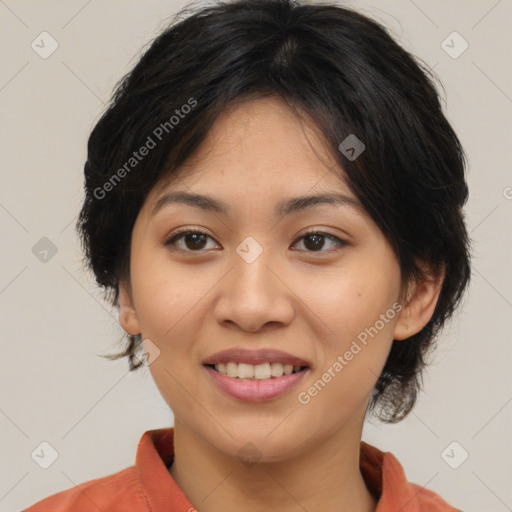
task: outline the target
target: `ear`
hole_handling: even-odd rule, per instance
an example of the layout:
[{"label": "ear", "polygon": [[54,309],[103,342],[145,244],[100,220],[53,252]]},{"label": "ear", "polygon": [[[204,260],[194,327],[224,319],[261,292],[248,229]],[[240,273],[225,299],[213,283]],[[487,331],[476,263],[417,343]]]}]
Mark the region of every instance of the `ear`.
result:
[{"label": "ear", "polygon": [[122,281],[119,285],[119,295],[118,299],[119,309],[119,323],[126,332],[132,335],[136,335],[141,333],[141,331],[137,315],[133,302],[132,291],[129,283]]},{"label": "ear", "polygon": [[394,339],[399,340],[405,339],[417,333],[426,325],[433,315],[439,296],[444,278],[444,269],[441,269],[438,276],[432,277],[419,281],[412,281],[409,286],[407,295],[403,309],[401,310],[397,321],[395,325]]}]

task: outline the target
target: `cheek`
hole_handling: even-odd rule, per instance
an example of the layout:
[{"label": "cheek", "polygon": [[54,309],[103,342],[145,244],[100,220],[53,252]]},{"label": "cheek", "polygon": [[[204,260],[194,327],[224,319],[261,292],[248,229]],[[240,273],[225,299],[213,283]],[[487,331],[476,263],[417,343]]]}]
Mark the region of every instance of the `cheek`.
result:
[{"label": "cheek", "polygon": [[[192,414],[200,417],[201,409],[195,401],[191,399],[185,389],[190,389],[191,366],[197,358],[195,344],[191,342],[196,338],[203,324],[205,298],[216,282],[215,277],[206,272],[200,274],[197,268],[185,265],[179,266],[163,256],[153,254],[150,261],[140,257],[134,263],[132,269],[133,289],[136,290],[135,302],[143,339],[150,339],[158,348],[158,357],[148,366],[152,377],[164,400],[168,403],[176,417],[180,417],[182,422]],[[192,413],[196,406],[199,410]]]},{"label": "cheek", "polygon": [[398,264],[391,253],[384,253],[376,260],[367,261],[363,258],[357,258],[331,279],[324,281],[322,288],[316,288],[316,293],[311,296],[311,308],[318,312],[331,331],[323,346],[321,365],[318,371],[321,382],[317,386],[324,395],[323,399],[318,400],[317,405],[321,408],[321,403],[328,404],[331,399],[355,406],[370,393],[384,365],[393,341],[393,334],[397,316],[397,300],[400,288],[400,273]]},{"label": "cheek", "polygon": [[186,323],[189,329],[191,325],[185,321],[197,315],[198,307],[216,281],[215,276],[208,272],[198,273],[198,269],[191,265],[179,265],[167,258],[164,250],[159,254],[149,254],[141,253],[132,266],[132,277],[136,310],[143,335],[158,340],[163,343],[176,338],[175,334]]},{"label": "cheek", "polygon": [[328,316],[323,317],[333,331],[322,347],[321,363],[308,383],[300,391],[298,400],[304,407],[310,422],[318,423],[317,429],[328,429],[345,422],[358,411],[364,411],[365,405],[383,368],[392,344],[397,312],[393,305],[393,296],[382,282],[377,286],[363,286],[362,282],[354,280],[349,287],[331,291],[331,300],[328,307],[322,311]]},{"label": "cheek", "polygon": [[[346,341],[355,337],[366,328],[373,326],[382,314],[386,314],[398,298],[400,287],[400,274],[398,264],[390,257],[387,265],[376,265],[375,261],[366,262],[362,259],[355,261],[334,273],[314,282],[307,280],[304,291],[308,306],[321,318],[330,329],[334,339]],[[392,322],[388,321],[384,327],[379,324],[379,330],[383,330],[387,335],[392,329]],[[394,317],[393,310],[388,316]]]}]

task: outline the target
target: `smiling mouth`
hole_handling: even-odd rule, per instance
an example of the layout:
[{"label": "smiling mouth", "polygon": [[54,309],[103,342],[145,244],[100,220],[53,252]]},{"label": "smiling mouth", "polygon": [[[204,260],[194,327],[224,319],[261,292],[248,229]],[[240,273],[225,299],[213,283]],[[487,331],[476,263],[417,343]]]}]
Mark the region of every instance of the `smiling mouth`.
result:
[{"label": "smiling mouth", "polygon": [[208,364],[204,364],[221,374],[235,379],[244,380],[265,380],[282,377],[284,375],[289,375],[302,372],[310,368],[307,366],[295,366],[288,364],[284,364],[277,362],[272,363],[268,362],[254,365],[245,363],[227,362],[228,363]]}]

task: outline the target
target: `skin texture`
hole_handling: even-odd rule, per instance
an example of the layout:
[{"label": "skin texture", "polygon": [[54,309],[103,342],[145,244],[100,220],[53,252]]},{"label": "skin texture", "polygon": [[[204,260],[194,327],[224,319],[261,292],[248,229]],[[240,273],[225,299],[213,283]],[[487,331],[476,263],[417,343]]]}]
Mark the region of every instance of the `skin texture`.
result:
[{"label": "skin texture", "polygon": [[[336,191],[358,201],[341,179],[342,170],[336,167],[314,129],[304,122],[275,97],[247,102],[227,110],[216,123],[204,143],[177,178],[162,182],[151,191],[136,221],[132,236],[130,277],[120,287],[120,325],[131,334],[141,333],[147,350],[156,345],[161,352],[148,367],[160,391],[175,415],[175,461],[169,472],[200,512],[233,510],[262,511],[274,506],[283,511],[309,510],[365,512],[375,510],[376,500],[369,494],[359,469],[359,445],[368,399],[388,356],[393,339],[404,339],[419,331],[432,316],[441,282],[403,283],[397,258],[385,237],[362,207],[324,204],[280,218],[275,216],[274,205],[285,198]],[[298,387],[275,399],[257,403],[240,401],[221,392],[202,365],[205,358],[219,351],[236,347],[255,349],[273,347],[310,361],[312,367]],[[356,336],[397,303],[403,307],[306,406],[298,401],[298,393],[309,389],[350,347]],[[229,215],[204,211],[185,204],[166,205],[152,217],[151,210],[158,199],[171,189],[210,195],[228,204]],[[235,250],[250,235],[264,250],[250,265]],[[197,229],[210,236],[200,245],[189,237],[176,241],[173,247],[164,243],[179,228]],[[326,238],[318,249],[304,234],[312,229],[344,239],[345,245]],[[240,456],[248,442],[258,449],[259,459],[256,464],[245,463]]]}]

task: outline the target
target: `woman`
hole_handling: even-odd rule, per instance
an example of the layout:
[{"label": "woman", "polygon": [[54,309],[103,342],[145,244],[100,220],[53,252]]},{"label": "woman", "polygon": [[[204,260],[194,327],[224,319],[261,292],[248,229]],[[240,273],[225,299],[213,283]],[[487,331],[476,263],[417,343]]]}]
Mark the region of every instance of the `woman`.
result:
[{"label": "woman", "polygon": [[351,10],[336,5],[278,0],[236,0],[200,9],[164,30],[118,87],[110,105],[90,135],[85,173],[86,197],[77,223],[88,265],[119,311],[119,321],[129,337],[125,351],[112,357],[127,357],[132,371],[145,363],[174,415],[175,427],[148,431],[140,439],[135,465],[44,499],[26,511],[166,511],[287,510],[371,512],[454,511],[440,496],[408,481],[397,458],[361,441],[363,421],[370,413],[391,424],[405,418],[414,405],[425,360],[441,327],[453,314],[470,279],[468,238],[461,209],[467,200],[464,152],[441,108],[437,92],[426,71],[375,22]]}]

